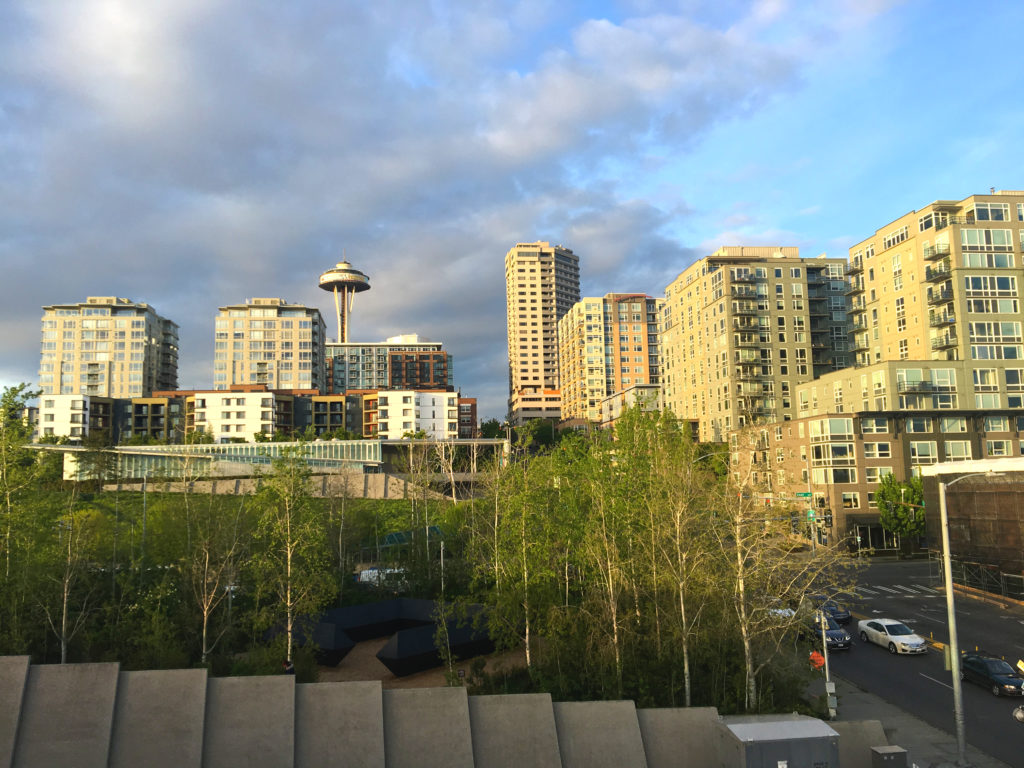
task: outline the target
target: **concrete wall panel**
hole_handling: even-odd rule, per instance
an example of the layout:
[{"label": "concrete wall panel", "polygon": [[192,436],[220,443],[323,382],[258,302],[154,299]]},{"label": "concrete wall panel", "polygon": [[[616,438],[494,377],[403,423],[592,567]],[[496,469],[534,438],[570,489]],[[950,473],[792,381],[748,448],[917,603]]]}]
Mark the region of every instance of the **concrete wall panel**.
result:
[{"label": "concrete wall panel", "polygon": [[110,752],[110,768],[133,768],[140,765],[149,768],[200,768],[203,754],[204,727],[207,687],[206,669],[184,669],[124,672],[120,674]]},{"label": "concrete wall panel", "polygon": [[881,722],[876,720],[866,720],[864,721],[832,721],[828,723],[839,735],[839,760],[841,768],[872,768],[872,747],[889,745]]},{"label": "concrete wall panel", "polygon": [[476,768],[522,768],[527,765],[536,768],[558,768],[562,766],[551,698],[549,694],[521,694],[512,695],[471,696],[468,700],[472,732],[473,752]]},{"label": "concrete wall panel", "polygon": [[13,763],[15,746],[23,699],[28,673],[30,656],[13,656],[11,657],[0,657],[0,768],[9,768]]},{"label": "concrete wall panel", "polygon": [[387,768],[473,768],[473,752],[466,689],[452,687],[396,690],[383,690],[384,730]]},{"label": "concrete wall panel", "polygon": [[117,663],[31,666],[27,678],[14,761],[15,768],[50,768],[54,766],[74,766],[78,768],[106,768],[108,758],[119,671]]},{"label": "concrete wall panel", "polygon": [[382,691],[380,681],[367,682],[323,683],[297,685],[295,704],[295,768],[385,768]]},{"label": "concrete wall panel", "polygon": [[282,675],[278,676],[215,678],[208,681],[204,733],[203,768],[249,768],[253,766],[274,766],[278,768],[291,768],[294,762],[295,676]]},{"label": "concrete wall panel", "polygon": [[636,710],[649,768],[702,768],[715,765],[717,760],[717,749],[713,734],[712,723],[718,719],[717,709],[713,707],[694,707],[688,708],[644,709]]},{"label": "concrete wall panel", "polygon": [[647,768],[644,747],[635,706],[632,701],[599,701],[595,702],[558,702],[553,705],[563,768]]}]

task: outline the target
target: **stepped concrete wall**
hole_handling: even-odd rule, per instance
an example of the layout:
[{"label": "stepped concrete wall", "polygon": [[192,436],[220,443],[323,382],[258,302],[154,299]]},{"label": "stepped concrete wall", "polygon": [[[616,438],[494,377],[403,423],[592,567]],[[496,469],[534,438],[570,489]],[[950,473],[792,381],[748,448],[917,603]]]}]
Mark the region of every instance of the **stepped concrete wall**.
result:
[{"label": "stepped concrete wall", "polygon": [[334,683],[302,684],[295,686],[295,768],[385,768],[382,691],[380,681]]},{"label": "stepped concrete wall", "polygon": [[25,689],[29,670],[29,656],[19,656],[17,657],[0,657],[0,768],[9,768],[13,764],[14,754]]}]

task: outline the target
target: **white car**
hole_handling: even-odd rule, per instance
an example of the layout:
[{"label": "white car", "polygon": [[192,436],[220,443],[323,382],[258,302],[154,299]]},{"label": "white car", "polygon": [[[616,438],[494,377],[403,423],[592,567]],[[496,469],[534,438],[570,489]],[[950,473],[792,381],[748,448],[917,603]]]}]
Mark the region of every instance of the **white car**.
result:
[{"label": "white car", "polygon": [[880,618],[862,620],[858,622],[859,637],[864,642],[871,642],[887,648],[891,654],[922,654],[927,652],[927,645],[924,639],[917,635],[903,623],[893,619]]}]

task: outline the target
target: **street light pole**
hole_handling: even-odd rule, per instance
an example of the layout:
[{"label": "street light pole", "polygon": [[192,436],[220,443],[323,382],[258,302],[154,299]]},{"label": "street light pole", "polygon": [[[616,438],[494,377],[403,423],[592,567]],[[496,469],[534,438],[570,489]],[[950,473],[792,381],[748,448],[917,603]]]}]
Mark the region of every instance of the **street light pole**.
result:
[{"label": "street light pole", "polygon": [[988,477],[999,476],[994,471],[974,473],[960,476],[947,484],[939,480],[938,485],[940,523],[942,542],[944,584],[946,595],[946,603],[949,640],[950,664],[954,702],[954,715],[958,754],[957,766],[968,766],[966,755],[966,738],[959,649],[951,568],[951,557],[948,516],[946,502],[946,489],[960,481],[973,477],[983,476]]}]

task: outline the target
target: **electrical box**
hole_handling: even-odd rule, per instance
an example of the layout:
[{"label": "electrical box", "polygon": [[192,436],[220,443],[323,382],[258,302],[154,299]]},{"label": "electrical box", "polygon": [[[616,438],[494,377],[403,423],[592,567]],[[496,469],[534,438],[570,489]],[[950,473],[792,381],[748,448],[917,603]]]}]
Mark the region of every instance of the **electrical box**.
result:
[{"label": "electrical box", "polygon": [[772,716],[724,716],[715,724],[719,763],[724,768],[839,768],[839,734],[822,720],[797,714]]}]

